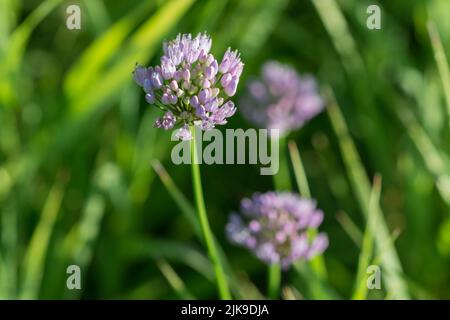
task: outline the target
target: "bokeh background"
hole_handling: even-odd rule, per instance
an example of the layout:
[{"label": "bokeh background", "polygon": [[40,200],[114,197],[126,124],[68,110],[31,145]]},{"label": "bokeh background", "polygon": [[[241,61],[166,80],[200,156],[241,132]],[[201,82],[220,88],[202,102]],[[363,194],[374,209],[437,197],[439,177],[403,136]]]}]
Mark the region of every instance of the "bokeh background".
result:
[{"label": "bokeh background", "polygon": [[[0,10],[0,299],[61,299],[144,299],[217,298],[212,271],[203,247],[190,223],[193,209],[190,168],[184,165],[176,166],[170,162],[171,134],[151,127],[159,111],[145,103],[141,89],[133,82],[131,73],[136,62],[146,65],[158,64],[163,42],[179,33],[207,31],[213,38],[213,53],[220,57],[229,45],[240,50],[245,67],[237,98],[244,93],[246,78],[258,74],[261,64],[272,58],[294,66],[299,72],[314,74],[325,92],[333,91],[337,102],[332,112],[325,111],[301,129],[289,136],[299,147],[313,196],[326,214],[322,230],[327,232],[331,243],[324,256],[329,275],[315,291],[314,276],[294,267],[283,275],[283,298],[352,298],[362,244],[371,183],[376,172],[382,177],[380,209],[391,235],[386,247],[375,250],[372,263],[378,263],[384,249],[396,250],[403,271],[394,277],[407,287],[407,297],[415,299],[450,299],[450,79],[444,51],[450,57],[450,2],[446,0],[380,1],[382,30],[369,30],[366,26],[367,6],[376,2],[359,0],[324,0],[306,1],[270,0],[72,1],[2,0]],[[233,287],[236,299],[262,298],[266,285],[266,267],[245,250],[229,244],[223,231],[229,212],[237,208],[241,197],[273,188],[272,178],[259,175],[259,167],[248,165],[201,166],[206,204],[214,233],[226,255],[238,287]],[[66,29],[66,7],[72,3],[81,6],[82,30]],[[82,290],[68,290],[66,268],[74,263],[82,269]],[[372,290],[367,298],[394,298],[395,286],[383,283],[382,290]],[[222,129],[252,127],[238,113]]]}]

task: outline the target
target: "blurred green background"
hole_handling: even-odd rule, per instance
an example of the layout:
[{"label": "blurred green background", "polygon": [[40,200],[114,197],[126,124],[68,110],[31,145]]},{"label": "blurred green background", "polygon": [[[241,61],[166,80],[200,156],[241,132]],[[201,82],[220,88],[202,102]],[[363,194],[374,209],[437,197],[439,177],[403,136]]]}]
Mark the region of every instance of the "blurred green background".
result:
[{"label": "blurred green background", "polygon": [[[314,74],[327,93],[333,90],[338,106],[330,102],[333,112],[324,112],[290,137],[300,149],[312,194],[326,214],[322,230],[327,232],[331,243],[324,256],[328,272],[326,280],[319,281],[299,267],[284,273],[282,298],[352,298],[365,226],[364,215],[371,212],[368,196],[373,175],[379,173],[383,180],[379,207],[391,235],[385,247],[378,246],[371,263],[377,264],[386,248],[397,250],[403,271],[393,277],[407,287],[406,299],[450,298],[450,80],[445,51],[450,57],[450,2],[446,0],[380,1],[382,30],[368,30],[366,9],[374,1],[346,0],[289,1],[285,0],[220,0],[123,1],[101,0],[70,1],[1,0],[0,7],[0,299],[56,299],[97,298],[150,299],[217,298],[212,270],[200,241],[189,222],[193,212],[190,167],[170,163],[171,134],[151,127],[159,111],[149,106],[131,74],[136,62],[146,65],[158,64],[163,41],[181,33],[207,31],[213,38],[213,53],[220,58],[228,46],[239,50],[246,65],[236,100],[243,94],[245,78],[258,74],[261,64],[272,58],[293,65],[299,72]],[[210,221],[237,283],[233,289],[236,299],[261,298],[266,286],[266,267],[245,250],[229,244],[223,232],[229,212],[237,208],[241,197],[273,188],[271,176],[259,176],[259,167],[248,165],[201,166],[206,204]],[[82,267],[82,290],[66,289],[66,267],[73,264]],[[81,6],[82,30],[66,29],[66,7],[72,3]],[[381,289],[369,292],[368,298],[396,298],[396,286],[386,282]],[[223,129],[252,127],[238,112]],[[434,31],[439,31],[443,47]],[[162,162],[165,172],[154,160]]]}]

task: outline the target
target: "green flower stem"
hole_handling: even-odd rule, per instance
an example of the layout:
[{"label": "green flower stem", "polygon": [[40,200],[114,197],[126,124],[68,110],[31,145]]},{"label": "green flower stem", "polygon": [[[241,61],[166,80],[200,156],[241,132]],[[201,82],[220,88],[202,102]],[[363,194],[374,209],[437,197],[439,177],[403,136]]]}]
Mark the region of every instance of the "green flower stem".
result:
[{"label": "green flower stem", "polygon": [[192,170],[193,184],[196,205],[199,217],[200,224],[208,252],[209,257],[213,266],[216,278],[220,298],[228,300],[232,298],[225,276],[224,270],[220,260],[219,254],[215,245],[213,236],[208,219],[205,206],[202,188],[200,172],[195,134],[195,127],[191,125],[190,129],[193,137],[191,141],[191,156],[192,162],[191,166]]},{"label": "green flower stem", "polygon": [[286,139],[283,135],[278,138],[272,138],[272,143],[274,143],[274,139],[278,139],[279,153],[279,169],[277,173],[273,176],[275,188],[278,191],[287,191],[291,190],[291,185],[289,173],[289,166],[287,157],[286,152]]},{"label": "green flower stem", "polygon": [[269,298],[274,299],[278,299],[279,297],[280,286],[281,278],[281,268],[280,264],[272,264],[269,266],[268,273],[268,294]]},{"label": "green flower stem", "polygon": [[[274,186],[277,191],[287,191],[291,189],[291,186],[289,174],[289,167],[288,160],[286,156],[286,138],[282,136],[272,138],[272,143],[278,143],[279,149],[279,170],[273,177]],[[279,296],[281,277],[281,268],[280,264],[271,264],[268,268],[268,294],[269,298],[278,300]],[[274,139],[278,139],[278,141],[274,141]]]},{"label": "green flower stem", "polygon": [[[300,261],[295,264],[296,269],[309,284],[309,289],[313,298],[316,299],[330,299],[334,298],[326,284],[327,272],[323,255],[318,255],[310,261]],[[293,140],[288,143],[289,152],[292,164],[294,175],[300,195],[305,198],[311,198],[311,193],[308,181],[301,157],[300,153],[297,146]],[[319,232],[315,229],[308,230],[308,236],[313,239]]]},{"label": "green flower stem", "polygon": [[[297,146],[294,141],[289,141],[288,146],[293,168],[294,170],[294,175],[296,180],[300,195],[305,198],[311,198],[311,194],[307,178],[301,157]],[[326,279],[327,275],[327,272],[324,259],[322,255],[316,255],[310,262],[312,268],[316,273],[320,279]],[[312,238],[316,237],[319,232],[315,229],[308,230],[308,235]]]}]

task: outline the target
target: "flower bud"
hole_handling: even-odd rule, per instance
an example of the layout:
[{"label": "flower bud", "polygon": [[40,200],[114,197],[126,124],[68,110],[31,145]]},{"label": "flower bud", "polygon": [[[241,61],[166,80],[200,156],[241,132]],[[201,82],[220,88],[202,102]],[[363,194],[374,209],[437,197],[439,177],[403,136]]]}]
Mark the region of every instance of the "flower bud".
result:
[{"label": "flower bud", "polygon": [[145,92],[148,93],[152,91],[152,84],[150,80],[151,79],[145,79],[143,83],[143,87]]},{"label": "flower bud", "polygon": [[228,73],[227,73],[223,75],[221,79],[221,83],[222,87],[226,87],[232,79],[232,76]]},{"label": "flower bud", "polygon": [[170,104],[169,97],[170,96],[166,93],[164,93],[161,98],[161,100],[162,104],[166,105]]},{"label": "flower bud", "polygon": [[170,88],[174,91],[176,91],[178,89],[178,85],[177,81],[173,80],[170,82]]},{"label": "flower bud", "polygon": [[155,97],[153,93],[147,93],[145,96],[146,101],[150,104],[154,104],[155,102]]},{"label": "flower bud", "polygon": [[163,80],[161,76],[158,72],[154,72],[152,75],[151,81],[153,86],[155,89],[159,89],[162,85],[163,84]]}]

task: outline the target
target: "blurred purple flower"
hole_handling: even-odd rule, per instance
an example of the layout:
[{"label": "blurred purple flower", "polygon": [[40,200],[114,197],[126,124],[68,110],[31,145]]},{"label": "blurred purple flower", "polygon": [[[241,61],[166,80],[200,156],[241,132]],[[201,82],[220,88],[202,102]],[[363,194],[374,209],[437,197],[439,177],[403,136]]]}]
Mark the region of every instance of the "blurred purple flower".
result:
[{"label": "blurred purple flower", "polygon": [[254,79],[249,81],[247,85],[247,95],[242,98],[241,105],[241,111],[248,120],[261,127],[271,129],[279,129],[281,135],[286,134],[293,130],[300,128],[306,122],[315,116],[323,110],[323,101],[318,92],[316,83],[313,77],[308,75],[301,77],[295,70],[288,66],[275,61],[270,61],[263,64],[261,79]]},{"label": "blurred purple flower", "polygon": [[256,193],[250,198],[244,198],[241,202],[241,214],[232,213],[225,229],[230,240],[253,251],[257,257],[268,264],[279,263],[285,270],[298,259],[310,259],[314,256],[322,253],[328,247],[328,237],[323,232],[312,238],[306,233],[308,229],[317,229],[322,222],[324,216],[322,211],[316,208],[316,201],[301,198],[296,194],[288,192],[269,192],[262,194]]},{"label": "blurred purple flower", "polygon": [[210,52],[212,40],[206,33],[193,37],[189,34],[180,34],[173,40],[163,44],[164,54],[161,58],[161,64],[153,67],[136,66],[133,74],[136,83],[142,87],[146,93],[146,101],[150,104],[155,105],[166,112],[163,117],[156,120],[155,127],[167,130],[177,125],[182,126],[177,131],[176,136],[184,140],[189,140],[193,137],[187,133],[190,125],[194,124],[204,130],[209,130],[215,126],[227,123],[227,118],[233,115],[235,111],[234,104],[227,99],[234,96],[243,68],[243,64],[237,51],[232,51],[228,47],[220,64]]}]

